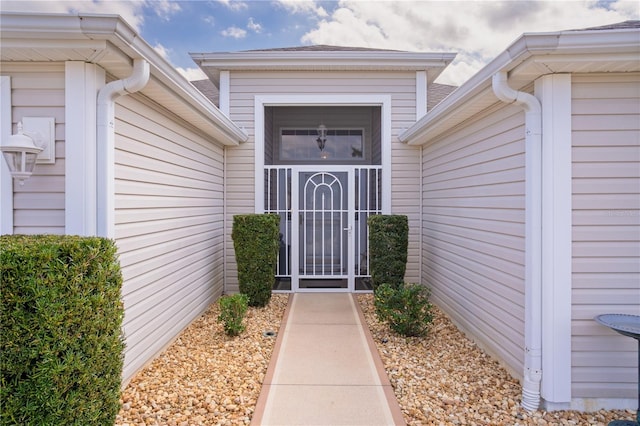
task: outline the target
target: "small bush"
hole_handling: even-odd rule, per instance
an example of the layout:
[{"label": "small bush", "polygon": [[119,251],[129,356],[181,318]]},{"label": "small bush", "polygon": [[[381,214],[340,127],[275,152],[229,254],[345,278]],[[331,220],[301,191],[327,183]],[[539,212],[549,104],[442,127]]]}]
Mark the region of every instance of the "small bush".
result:
[{"label": "small bush", "polygon": [[124,346],[121,330],[123,315],[120,293],[122,280],[114,243],[107,239],[66,236],[32,236],[6,235],[0,238],[0,425],[113,425],[118,411]]},{"label": "small bush", "polygon": [[279,231],[280,216],[275,214],[249,214],[234,216],[232,231],[232,236],[238,269],[238,276],[240,293],[248,295],[249,306],[260,307],[266,306],[270,299],[275,277],[278,254],[280,246]]},{"label": "small bush", "polygon": [[369,234],[369,248],[371,281],[375,292],[378,286],[385,283],[397,288],[403,284],[406,270],[408,247],[408,217],[403,215],[373,215],[368,218]]},{"label": "small bush", "polygon": [[429,297],[430,293],[428,288],[418,284],[404,284],[397,287],[386,284],[380,285],[374,295],[374,303],[379,320],[383,322],[387,322],[392,330],[404,336],[422,336],[426,334],[429,325],[433,319],[431,311],[432,306],[429,301]]},{"label": "small bush", "polygon": [[233,294],[235,295],[224,296],[219,299],[220,313],[217,321],[223,323],[225,333],[230,336],[236,336],[240,334],[245,330],[245,326],[243,324],[243,320],[248,307],[248,297],[244,294]]}]

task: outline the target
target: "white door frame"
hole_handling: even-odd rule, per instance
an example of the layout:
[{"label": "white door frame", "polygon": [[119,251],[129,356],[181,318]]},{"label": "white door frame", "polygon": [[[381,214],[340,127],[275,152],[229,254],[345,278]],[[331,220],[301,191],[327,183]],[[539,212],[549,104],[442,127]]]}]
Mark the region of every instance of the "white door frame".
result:
[{"label": "white door frame", "polygon": [[[254,175],[254,199],[255,213],[264,213],[264,166],[265,151],[264,129],[265,123],[264,110],[268,106],[381,106],[381,122],[382,200],[382,214],[389,214],[391,210],[391,96],[378,94],[273,94],[271,95],[257,95],[254,99],[254,162],[255,166]],[[314,165],[305,167],[325,171],[354,169],[354,166],[326,166]],[[327,291],[355,291],[354,271],[349,270],[349,284],[347,289],[331,289]],[[292,291],[320,291],[317,289],[299,289],[297,284],[299,280],[292,277]],[[349,243],[349,262],[353,262],[354,240],[350,234]],[[292,262],[292,273],[298,274],[298,263],[297,256],[291,256]],[[292,239],[298,238],[297,217],[292,229]],[[349,203],[354,203],[355,197],[350,181]],[[300,167],[294,166],[292,172],[297,182]],[[298,188],[292,184],[292,194],[296,193],[296,202]],[[350,226],[353,231],[353,215],[349,215]],[[352,180],[353,172],[349,172],[349,180]]]}]

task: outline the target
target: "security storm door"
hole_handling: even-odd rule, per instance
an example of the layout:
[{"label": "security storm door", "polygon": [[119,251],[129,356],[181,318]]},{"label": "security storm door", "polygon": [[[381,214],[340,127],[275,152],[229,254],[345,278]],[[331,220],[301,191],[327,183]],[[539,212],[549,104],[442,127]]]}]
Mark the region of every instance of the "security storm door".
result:
[{"label": "security storm door", "polygon": [[274,166],[265,168],[265,212],[280,215],[280,249],[274,291],[371,291],[368,255],[368,233],[367,220],[369,216],[382,213],[382,169],[378,166],[350,166],[328,165],[323,167],[297,166]]},{"label": "security storm door", "polygon": [[298,203],[299,232],[298,239],[298,289],[330,290],[348,289],[352,287],[353,276],[349,272],[353,269],[349,262],[353,257],[350,253],[352,249],[350,238],[353,225],[351,221],[353,217],[353,190],[350,186],[349,171],[332,170],[334,171],[301,171],[298,175],[299,198]]}]

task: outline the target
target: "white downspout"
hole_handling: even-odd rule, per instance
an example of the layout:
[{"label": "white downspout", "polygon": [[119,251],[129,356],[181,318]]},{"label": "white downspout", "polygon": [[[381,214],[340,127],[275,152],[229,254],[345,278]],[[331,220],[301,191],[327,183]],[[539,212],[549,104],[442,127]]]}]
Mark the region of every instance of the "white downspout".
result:
[{"label": "white downspout", "polygon": [[115,144],[114,121],[115,101],[118,97],[136,92],[144,88],[149,80],[150,71],[148,62],[143,59],[134,59],[132,74],[127,78],[110,82],[99,91],[97,99],[97,184],[96,192],[97,196],[97,236],[109,238],[114,238],[115,216],[114,196],[115,190],[115,175],[114,170]]},{"label": "white downspout", "polygon": [[492,79],[492,87],[495,94],[501,101],[522,106],[525,112],[525,277],[525,350],[522,406],[530,412],[538,409],[540,402],[542,371],[542,235],[542,124],[541,105],[536,97],[528,93],[516,91],[508,86],[507,73],[503,71],[495,74]]}]

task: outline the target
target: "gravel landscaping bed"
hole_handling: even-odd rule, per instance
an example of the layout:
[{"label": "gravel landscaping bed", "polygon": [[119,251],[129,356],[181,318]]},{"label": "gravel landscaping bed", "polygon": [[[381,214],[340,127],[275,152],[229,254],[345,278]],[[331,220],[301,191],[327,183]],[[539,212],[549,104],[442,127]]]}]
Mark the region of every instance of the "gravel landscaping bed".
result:
[{"label": "gravel landscaping bed", "polygon": [[256,404],[274,345],[276,337],[263,336],[266,331],[278,331],[288,299],[288,295],[274,294],[266,308],[249,308],[244,321],[246,329],[240,336],[231,338],[225,335],[221,324],[217,322],[219,311],[218,303],[214,303],[206,312],[189,326],[170,347],[131,380],[121,396],[122,407],[117,417],[116,425],[165,425],[178,426],[201,425],[236,425],[249,424]]},{"label": "gravel landscaping bed", "polygon": [[[187,328],[166,351],[133,378],[121,395],[122,406],[115,425],[177,425],[240,425],[250,423],[276,337],[264,337],[264,331],[277,331],[289,296],[275,293],[265,309],[250,308],[245,319],[246,330],[240,337],[228,338],[216,320],[219,312],[217,303]],[[405,338],[395,335],[376,319],[372,295],[357,295],[407,422],[411,425],[605,425],[612,419],[633,419],[635,414],[627,411],[602,411],[586,414],[570,411],[547,413],[541,411],[529,414],[519,406],[521,391],[518,382],[467,338],[437,309],[428,336],[424,338]]]},{"label": "gravel landscaping bed", "polygon": [[406,338],[390,332],[387,326],[377,321],[372,295],[359,295],[358,299],[382,359],[407,423],[412,425],[604,425],[615,419],[634,419],[635,413],[624,411],[602,411],[587,414],[574,411],[542,412],[529,413],[520,407],[521,387],[497,362],[487,355],[461,333],[440,310],[434,307],[434,319],[425,338]]}]

